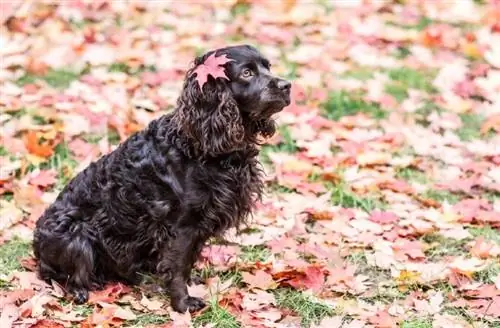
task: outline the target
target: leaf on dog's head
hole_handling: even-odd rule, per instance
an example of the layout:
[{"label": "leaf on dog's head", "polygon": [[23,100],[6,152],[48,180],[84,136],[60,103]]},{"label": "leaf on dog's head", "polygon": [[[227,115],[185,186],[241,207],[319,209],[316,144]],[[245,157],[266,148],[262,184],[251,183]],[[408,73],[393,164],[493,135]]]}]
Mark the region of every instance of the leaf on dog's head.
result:
[{"label": "leaf on dog's head", "polygon": [[226,53],[217,57],[215,56],[215,52],[205,59],[204,63],[198,65],[192,74],[196,73],[196,79],[201,90],[208,79],[208,75],[211,75],[215,79],[219,77],[229,79],[225,74],[223,65],[228,62],[233,60],[226,57]]}]

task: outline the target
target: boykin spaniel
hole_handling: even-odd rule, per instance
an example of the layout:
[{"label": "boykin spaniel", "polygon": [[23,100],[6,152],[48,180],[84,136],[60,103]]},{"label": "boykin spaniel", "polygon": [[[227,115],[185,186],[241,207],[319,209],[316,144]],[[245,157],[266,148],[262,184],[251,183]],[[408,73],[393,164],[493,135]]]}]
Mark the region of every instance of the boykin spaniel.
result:
[{"label": "boykin spaniel", "polygon": [[[90,290],[100,289],[107,281],[120,281],[131,284],[140,283],[139,272],[150,272],[160,276],[170,297],[172,308],[179,312],[196,311],[205,306],[203,300],[188,295],[187,285],[191,280],[191,272],[205,242],[211,237],[219,235],[229,228],[239,226],[251,212],[263,189],[262,170],[258,159],[259,136],[270,137],[275,133],[275,123],[271,116],[290,104],[290,82],[271,74],[269,61],[252,46],[240,45],[211,51],[195,59],[193,67],[187,72],[181,94],[173,111],[153,121],[143,130],[132,135],[115,150],[92,163],[69,182],[55,200],[37,221],[33,243],[39,276],[46,281],[53,279],[63,285],[76,303],[86,303]],[[198,68],[207,61],[221,63],[219,74],[208,75]]]}]

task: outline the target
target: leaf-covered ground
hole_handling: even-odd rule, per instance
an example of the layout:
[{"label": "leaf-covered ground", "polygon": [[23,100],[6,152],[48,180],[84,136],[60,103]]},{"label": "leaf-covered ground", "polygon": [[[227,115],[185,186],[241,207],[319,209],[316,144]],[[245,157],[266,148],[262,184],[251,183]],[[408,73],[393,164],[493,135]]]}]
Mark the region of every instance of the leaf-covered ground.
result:
[{"label": "leaf-covered ground", "polygon": [[[422,1],[276,1],[27,1],[2,1],[0,120],[2,126],[0,156],[0,327],[9,327],[289,327],[401,327],[405,328],[468,327],[500,327],[500,2],[492,0]],[[239,235],[230,230],[224,240],[214,240],[205,249],[196,269],[205,282],[190,288],[190,293],[207,299],[207,308],[191,315],[172,312],[154,277],[145,276],[141,287],[113,285],[92,294],[89,304],[76,305],[62,297],[64,286],[39,282],[34,272],[30,238],[36,220],[71,177],[130,135],[173,107],[185,72],[195,55],[214,48],[237,43],[252,43],[271,59],[274,72],[293,80],[293,103],[277,116],[281,132],[261,149],[267,174],[267,192],[250,226]]]}]

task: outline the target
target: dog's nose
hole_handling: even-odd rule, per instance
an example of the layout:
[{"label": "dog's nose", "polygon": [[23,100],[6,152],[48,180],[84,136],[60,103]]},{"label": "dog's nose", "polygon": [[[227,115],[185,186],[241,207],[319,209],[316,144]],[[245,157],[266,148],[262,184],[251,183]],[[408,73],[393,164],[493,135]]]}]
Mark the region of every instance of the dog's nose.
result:
[{"label": "dog's nose", "polygon": [[291,83],[289,81],[280,79],[277,84],[277,87],[282,90],[287,90],[291,88]]}]

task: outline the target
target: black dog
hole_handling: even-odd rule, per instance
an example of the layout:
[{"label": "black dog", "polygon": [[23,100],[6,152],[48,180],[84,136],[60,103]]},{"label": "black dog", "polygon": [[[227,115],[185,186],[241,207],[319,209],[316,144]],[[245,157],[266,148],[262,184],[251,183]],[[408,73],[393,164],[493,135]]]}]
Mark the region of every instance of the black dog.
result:
[{"label": "black dog", "polygon": [[[235,46],[212,51],[196,59],[194,67],[187,72],[182,92],[174,111],[151,122],[146,129],[131,136],[114,151],[91,164],[68,184],[38,221],[34,235],[34,251],[40,276],[44,280],[54,279],[62,284],[79,304],[88,301],[88,291],[100,288],[108,281],[122,281],[132,284],[140,283],[138,272],[152,272],[160,275],[170,296],[173,309],[179,312],[200,310],[204,305],[201,299],[189,296],[187,290],[192,268],[204,244],[210,237],[219,235],[228,228],[239,226],[251,212],[262,191],[262,172],[258,158],[258,136],[272,136],[276,130],[272,115],[290,104],[290,82],[271,75],[269,62],[252,46]],[[193,71],[212,54],[217,57],[225,55],[232,60],[222,65],[228,79],[209,77],[201,89]]]}]

